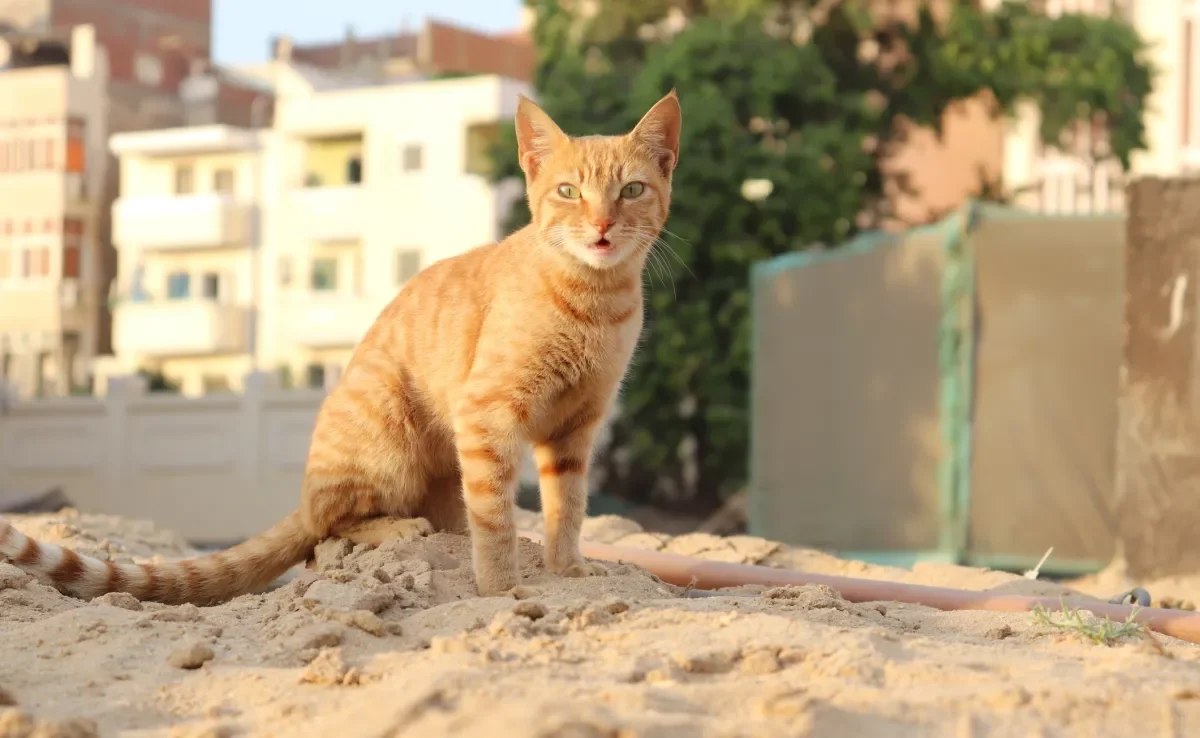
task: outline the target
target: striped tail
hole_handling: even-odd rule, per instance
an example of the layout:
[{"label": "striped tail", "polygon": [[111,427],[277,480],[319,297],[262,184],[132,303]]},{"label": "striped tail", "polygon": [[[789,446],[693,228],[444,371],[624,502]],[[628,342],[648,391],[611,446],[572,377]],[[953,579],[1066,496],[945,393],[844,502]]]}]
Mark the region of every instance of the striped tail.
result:
[{"label": "striped tail", "polygon": [[88,557],[50,543],[42,543],[26,536],[0,516],[0,560],[6,558],[17,567],[70,596],[88,599],[111,592],[126,592],[142,600],[175,605],[189,603],[200,605],[214,604],[248,592],[260,590],[292,566],[303,561],[318,542],[304,528],[297,510],[263,533],[227,550],[192,559],[160,564],[119,563]]}]

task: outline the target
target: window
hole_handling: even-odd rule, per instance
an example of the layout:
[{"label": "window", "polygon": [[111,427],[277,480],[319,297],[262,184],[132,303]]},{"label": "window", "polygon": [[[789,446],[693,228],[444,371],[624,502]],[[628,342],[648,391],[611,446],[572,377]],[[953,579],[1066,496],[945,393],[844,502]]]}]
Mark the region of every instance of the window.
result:
[{"label": "window", "polygon": [[360,184],[362,181],[362,160],[360,155],[349,157],[346,167],[346,180],[348,184]]},{"label": "window", "polygon": [[468,126],[466,134],[466,173],[484,176],[490,175],[493,171],[492,150],[499,140],[500,128],[498,123],[483,123]]},{"label": "window", "polygon": [[220,289],[220,278],[218,274],[212,272],[203,274],[202,285],[202,296],[206,299],[215,300],[219,297]]},{"label": "window", "polygon": [[63,258],[63,277],[72,279],[80,277],[81,268],[80,257],[80,248],[77,246],[64,245]]},{"label": "window", "polygon": [[158,57],[140,51],[134,58],[134,73],[139,83],[148,86],[159,86],[163,80],[163,64]]},{"label": "window", "polygon": [[324,387],[325,377],[325,366],[321,364],[309,364],[306,368],[306,385],[311,388],[320,388]]},{"label": "window", "polygon": [[39,248],[27,248],[22,251],[22,276],[27,278],[48,277],[50,272],[50,256],[49,249],[45,247]]},{"label": "window", "polygon": [[219,193],[232,194],[235,188],[234,185],[235,182],[233,169],[223,168],[214,171],[213,176],[213,183],[212,187],[213,191]]},{"label": "window", "polygon": [[225,393],[231,391],[231,384],[228,377],[224,375],[210,374],[204,374],[202,377],[202,383],[204,394],[217,393]]},{"label": "window", "polygon": [[401,170],[405,172],[411,172],[420,171],[423,166],[423,150],[420,144],[407,144],[402,148],[401,157]]},{"label": "window", "polygon": [[45,163],[46,169],[56,169],[58,165],[57,160],[57,148],[56,143],[53,139],[49,139],[43,142]]},{"label": "window", "polygon": [[85,124],[82,118],[73,117],[68,119],[67,130],[66,171],[73,173],[81,173],[85,171],[86,159],[86,150],[84,138]]},{"label": "window", "polygon": [[12,277],[12,251],[6,248],[0,248],[0,280],[6,279]]},{"label": "window", "polygon": [[0,141],[0,172],[8,172],[10,165],[9,146],[7,141]]},{"label": "window", "polygon": [[168,275],[167,286],[168,299],[187,299],[190,295],[190,274],[183,272],[176,272]]},{"label": "window", "polygon": [[292,272],[292,259],[287,256],[281,256],[279,262],[279,281],[281,286],[291,286],[293,277]]},{"label": "window", "polygon": [[18,140],[10,143],[10,155],[12,158],[12,171],[17,172],[21,172],[26,171],[29,167],[28,154],[28,150],[23,140]]},{"label": "window", "polygon": [[396,257],[396,275],[397,285],[403,285],[418,273],[421,268],[421,251],[413,249],[402,249],[397,251]]},{"label": "window", "polygon": [[26,154],[30,169],[37,171],[46,168],[46,163],[42,156],[44,149],[38,145],[38,141],[31,139],[25,142],[27,152]]},{"label": "window", "polygon": [[62,224],[64,249],[63,254],[63,278],[79,278],[81,274],[81,261],[82,239],[84,228],[83,221],[79,218],[70,217],[64,219]]},{"label": "window", "polygon": [[191,194],[194,190],[194,173],[193,168],[189,165],[178,165],[175,169],[175,176],[174,191],[176,195],[182,195]]},{"label": "window", "polygon": [[312,260],[311,288],[316,291],[331,291],[337,289],[337,269],[338,263],[336,257],[319,257]]}]

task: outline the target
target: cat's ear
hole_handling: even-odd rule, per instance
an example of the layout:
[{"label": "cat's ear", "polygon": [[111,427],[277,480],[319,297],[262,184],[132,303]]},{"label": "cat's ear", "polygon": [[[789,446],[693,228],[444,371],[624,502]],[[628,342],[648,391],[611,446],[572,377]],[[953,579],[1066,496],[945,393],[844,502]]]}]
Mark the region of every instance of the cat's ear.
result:
[{"label": "cat's ear", "polygon": [[656,154],[661,171],[664,177],[670,176],[678,161],[681,124],[681,109],[676,92],[673,88],[669,93],[657,102],[642,118],[629,135],[639,140],[652,149]]},{"label": "cat's ear", "polygon": [[557,145],[566,139],[566,135],[540,107],[524,95],[520,95],[515,120],[519,159],[519,164],[529,179],[535,178],[544,160]]}]

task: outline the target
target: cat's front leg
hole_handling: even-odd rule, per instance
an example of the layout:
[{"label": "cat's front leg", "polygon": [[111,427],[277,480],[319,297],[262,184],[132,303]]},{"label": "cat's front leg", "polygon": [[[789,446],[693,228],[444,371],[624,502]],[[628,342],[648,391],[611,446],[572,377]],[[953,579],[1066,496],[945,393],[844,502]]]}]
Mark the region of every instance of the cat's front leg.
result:
[{"label": "cat's front leg", "polygon": [[502,594],[519,584],[519,570],[514,510],[520,445],[513,427],[506,417],[504,408],[484,404],[472,408],[455,421],[456,442],[462,478],[463,492],[472,544],[473,561],[478,592],[482,597]]},{"label": "cat's front leg", "polygon": [[586,514],[588,491],[588,473],[594,440],[603,412],[589,406],[570,416],[545,438],[534,444],[534,456],[538,466],[540,495],[546,531],[545,546],[545,564],[550,571],[566,576],[575,577],[606,575],[608,570],[602,565],[584,561],[580,551],[580,531]]}]

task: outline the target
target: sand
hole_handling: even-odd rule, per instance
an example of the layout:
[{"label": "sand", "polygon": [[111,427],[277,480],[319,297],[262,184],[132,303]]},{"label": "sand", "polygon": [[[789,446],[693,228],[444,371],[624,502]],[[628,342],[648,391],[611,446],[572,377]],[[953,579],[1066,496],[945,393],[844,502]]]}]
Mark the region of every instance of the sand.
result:
[{"label": "sand", "polygon": [[[112,594],[90,602],[72,600],[0,562],[0,736],[170,736],[505,737],[880,736],[1180,736],[1200,734],[1200,647],[1159,636],[1160,649],[1137,633],[1108,646],[1048,627],[1028,614],[941,611],[893,603],[851,604],[829,588],[741,589],[720,597],[690,599],[636,567],[609,563],[609,577],[561,580],[540,570],[540,547],[525,540],[521,549],[527,597],[475,597],[466,538],[437,533],[416,541],[353,549],[340,540],[323,543],[317,572],[304,571],[279,589],[209,608],[167,607]],[[656,536],[621,518],[589,519],[584,535],[592,539],[727,560],[982,590],[1107,598],[1127,585],[1117,569],[1065,587],[998,572],[943,565],[916,566],[912,571],[867,566],[750,537]],[[16,518],[22,532],[93,554],[148,562],[193,554],[181,538],[148,523],[70,512]],[[1200,578],[1144,584],[1156,598],[1200,599]],[[535,527],[536,516],[524,512],[522,526]]]}]

